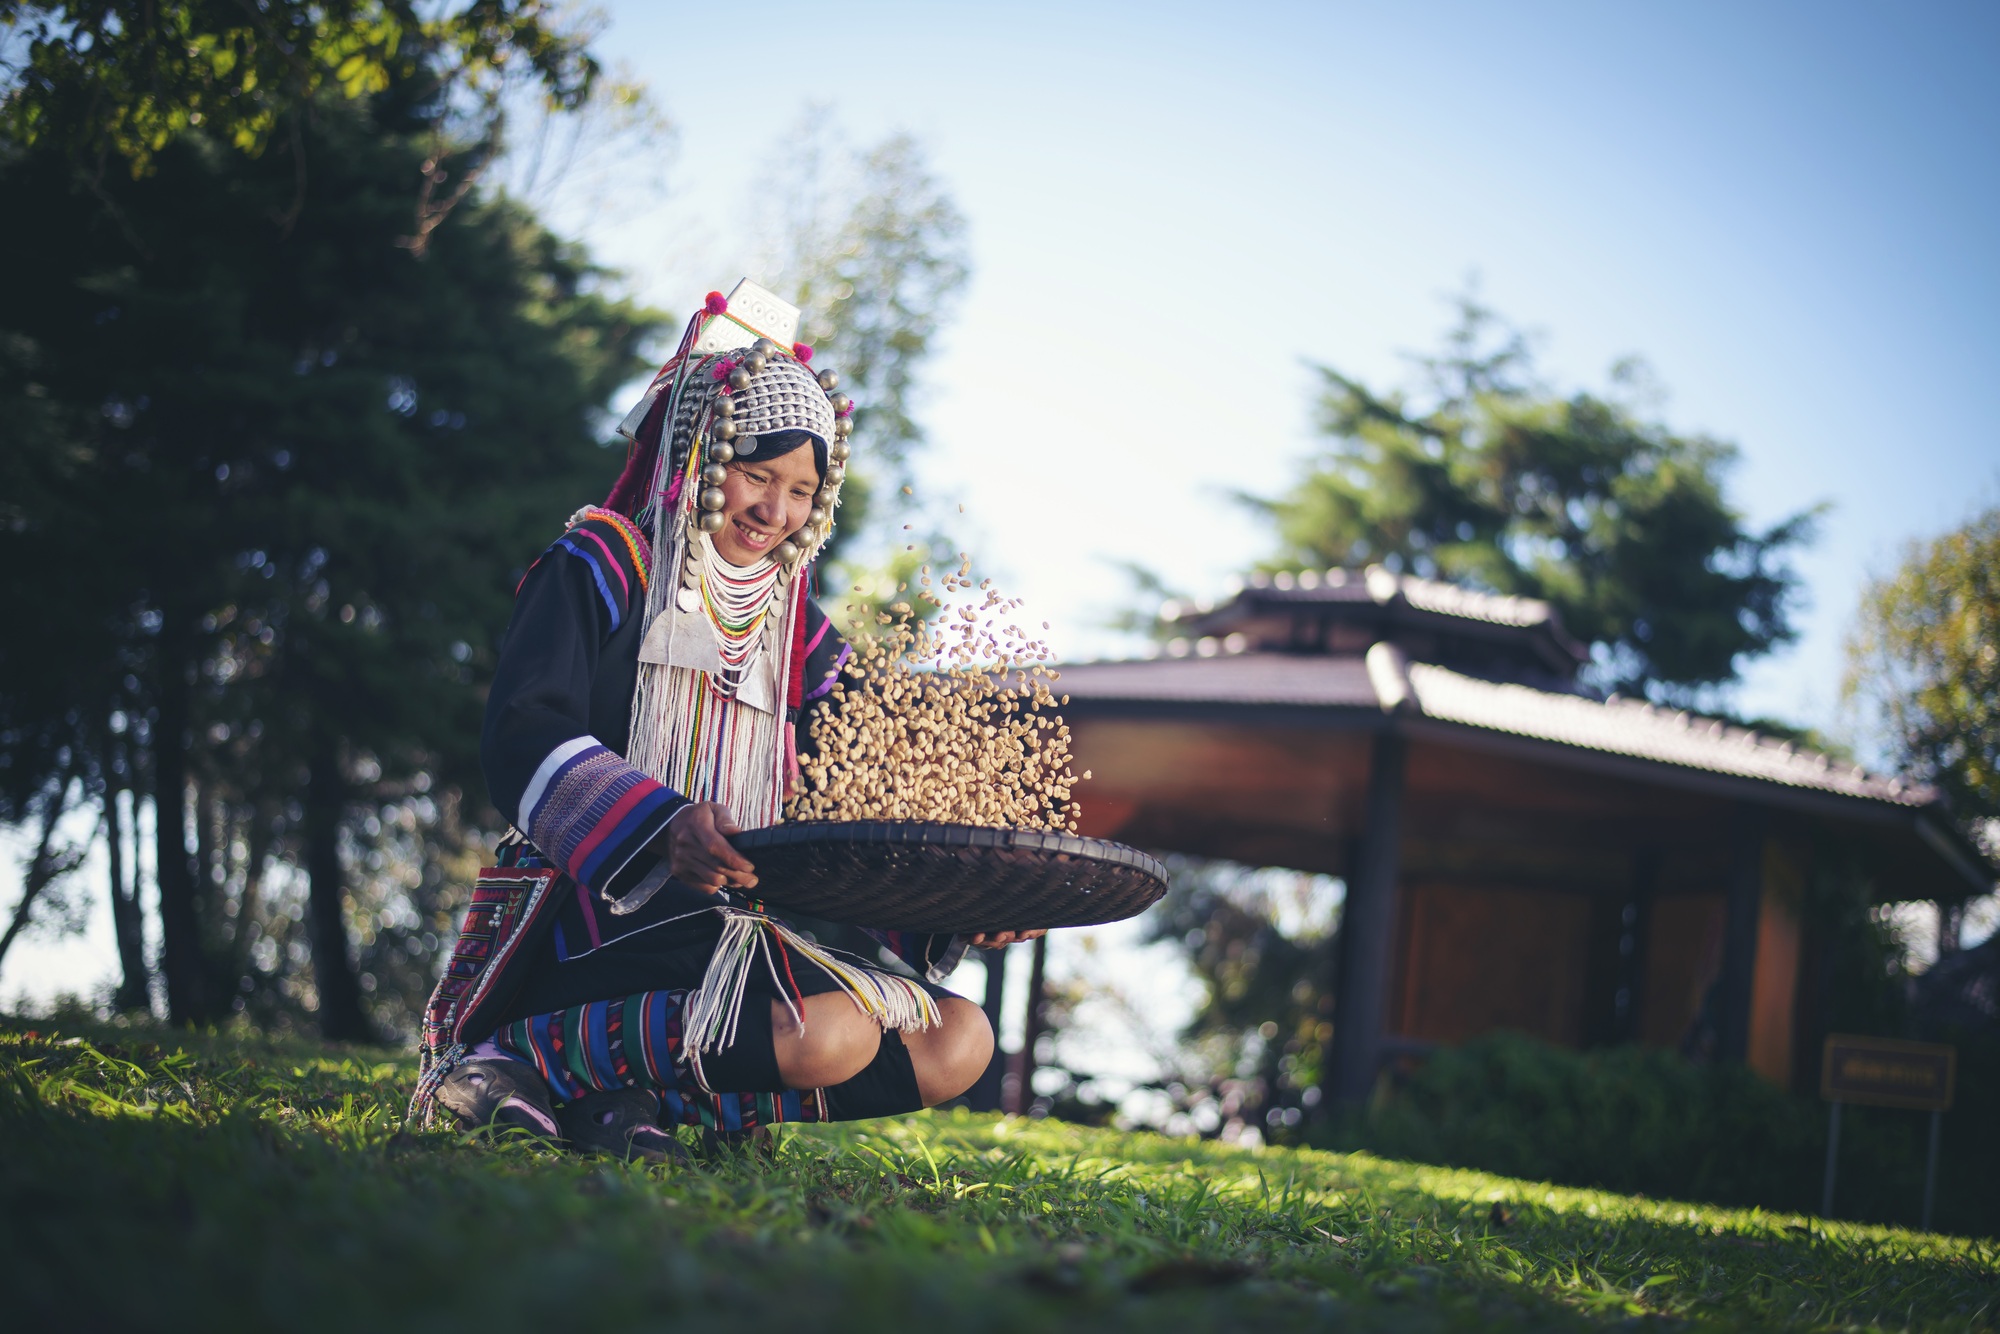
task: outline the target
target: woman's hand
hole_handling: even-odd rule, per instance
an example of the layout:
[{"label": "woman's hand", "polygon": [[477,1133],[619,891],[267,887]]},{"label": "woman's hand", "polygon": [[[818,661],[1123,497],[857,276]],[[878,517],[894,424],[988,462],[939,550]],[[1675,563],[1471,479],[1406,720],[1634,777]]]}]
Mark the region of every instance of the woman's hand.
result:
[{"label": "woman's hand", "polygon": [[969,937],[969,945],[990,949],[1005,947],[1014,943],[1032,940],[1045,935],[1046,929],[980,933]]},{"label": "woman's hand", "polygon": [[726,887],[752,889],[758,884],[753,865],[726,841],[725,835],[742,832],[725,807],[718,803],[696,803],[672,819],[666,833],[666,856],[671,874],[685,885],[713,894]]}]

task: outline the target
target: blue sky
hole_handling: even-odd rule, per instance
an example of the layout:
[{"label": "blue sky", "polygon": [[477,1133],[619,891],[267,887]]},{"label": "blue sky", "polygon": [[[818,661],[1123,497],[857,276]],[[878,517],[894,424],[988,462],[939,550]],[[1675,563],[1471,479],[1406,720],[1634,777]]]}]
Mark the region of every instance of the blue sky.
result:
[{"label": "blue sky", "polygon": [[1665,419],[1741,445],[1732,498],[1760,525],[1822,500],[1834,505],[1818,545],[1805,556],[1801,645],[1751,668],[1738,706],[1824,726],[1836,724],[1840,638],[1867,573],[1887,568],[1907,540],[1946,528],[2000,495],[2000,450],[1982,389],[2000,346],[2000,256],[1990,238],[2000,172],[2000,8],[1973,5],[1527,3],[1231,6],[1100,4],[761,6],[734,38],[716,32],[712,6],[613,3],[600,50],[644,79],[678,130],[666,205],[582,230],[649,298],[675,309],[753,265],[740,237],[759,172],[809,104],[823,104],[856,141],[913,131],[970,219],[974,281],[930,377],[928,494],[968,505],[967,543],[1054,624],[1057,647],[1073,657],[1122,649],[1098,623],[1127,593],[1111,562],[1138,558],[1193,592],[1212,590],[1268,548],[1265,533],[1226,497],[1231,490],[1276,491],[1310,447],[1308,361],[1328,362],[1384,385],[1404,375],[1401,354],[1431,346],[1448,315],[1442,298],[1477,273],[1486,301],[1531,331],[1558,386],[1597,386],[1618,356],[1644,355],[1668,391]]},{"label": "blue sky", "polygon": [[[1752,667],[1735,703],[1747,711],[1836,727],[1841,637],[1867,574],[1886,570],[1906,543],[2000,501],[2000,444],[1988,399],[1999,350],[2000,5],[1446,3],[1195,6],[1182,4],[610,4],[601,53],[645,80],[677,128],[672,155],[632,167],[622,207],[593,192],[554,209],[652,301],[676,310],[751,268],[752,184],[809,105],[823,105],[857,143],[911,130],[969,218],[973,281],[927,382],[925,495],[944,511],[965,503],[964,540],[1074,658],[1129,649],[1100,622],[1129,595],[1113,561],[1138,559],[1193,593],[1209,591],[1268,551],[1268,538],[1228,495],[1281,488],[1310,447],[1308,361],[1326,362],[1385,386],[1404,373],[1401,353],[1431,347],[1448,314],[1441,299],[1477,272],[1486,301],[1540,335],[1545,368],[1560,386],[1598,386],[1615,358],[1643,354],[1669,389],[1667,420],[1741,445],[1732,497],[1760,525],[1822,500],[1835,508],[1807,556],[1801,644]],[[6,995],[88,989],[114,965],[106,921],[60,946],[25,940],[7,961]],[[19,892],[11,857],[0,869],[0,903]]]}]

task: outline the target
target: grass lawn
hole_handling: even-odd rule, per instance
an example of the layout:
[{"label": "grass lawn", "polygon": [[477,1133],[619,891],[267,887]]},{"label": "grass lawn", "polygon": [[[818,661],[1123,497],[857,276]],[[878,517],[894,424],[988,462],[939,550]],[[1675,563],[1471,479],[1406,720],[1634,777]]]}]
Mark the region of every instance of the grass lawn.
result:
[{"label": "grass lawn", "polygon": [[1243,1149],[960,1112],[786,1133],[774,1162],[731,1157],[692,1168],[646,1169],[400,1127],[414,1062],[399,1054],[239,1036],[192,1036],[44,1023],[0,1028],[0,1283],[11,1328],[562,1329],[687,1328],[737,1316],[800,1330],[1202,1329],[1537,1329],[1596,1326],[1989,1330],[2000,1324],[2000,1244],[1655,1201],[1351,1155]]}]

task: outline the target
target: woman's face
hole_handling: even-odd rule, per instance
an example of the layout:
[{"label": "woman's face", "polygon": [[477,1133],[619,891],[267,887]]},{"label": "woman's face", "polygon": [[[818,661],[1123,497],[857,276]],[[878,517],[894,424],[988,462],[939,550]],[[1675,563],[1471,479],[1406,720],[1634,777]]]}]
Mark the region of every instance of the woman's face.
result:
[{"label": "woman's face", "polygon": [[749,565],[770,554],[779,543],[804,526],[820,483],[813,449],[808,443],[772,459],[740,460],[729,465],[723,487],[725,524],[712,538],[720,555],[734,565]]}]

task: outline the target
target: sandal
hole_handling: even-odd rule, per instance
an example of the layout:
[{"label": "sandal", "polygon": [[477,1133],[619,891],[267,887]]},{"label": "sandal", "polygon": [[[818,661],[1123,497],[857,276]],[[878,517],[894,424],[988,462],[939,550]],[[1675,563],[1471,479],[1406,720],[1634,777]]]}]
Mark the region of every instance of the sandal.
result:
[{"label": "sandal", "polygon": [[464,1061],[442,1082],[435,1095],[438,1103],[453,1114],[462,1130],[491,1129],[498,1132],[520,1131],[537,1140],[559,1142],[561,1136],[548,1085],[534,1068],[521,1061],[478,1058]]},{"label": "sandal", "polygon": [[645,1089],[630,1088],[589,1094],[568,1103],[555,1114],[571,1147],[579,1151],[602,1153],[628,1161],[683,1162],[687,1158],[673,1132],[658,1126],[659,1103],[655,1095]]}]

